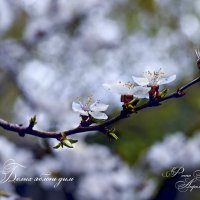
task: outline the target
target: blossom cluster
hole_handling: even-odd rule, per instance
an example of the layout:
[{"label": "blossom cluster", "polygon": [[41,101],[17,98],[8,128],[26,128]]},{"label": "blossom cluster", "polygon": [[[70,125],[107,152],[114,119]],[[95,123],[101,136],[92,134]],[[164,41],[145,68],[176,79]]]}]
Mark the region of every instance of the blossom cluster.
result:
[{"label": "blossom cluster", "polygon": [[[158,98],[160,97],[159,86],[162,85],[167,84],[175,80],[176,79],[176,75],[169,75],[161,68],[157,69],[155,69],[145,70],[143,76],[143,77],[132,76],[133,81],[131,82],[119,81],[115,83],[107,84],[109,83],[105,83],[104,82],[103,87],[116,93],[120,95],[121,97],[121,102],[123,102],[125,106],[126,105],[133,100],[137,98],[140,99],[149,99]],[[108,105],[101,103],[98,101],[93,102],[93,100],[90,96],[84,104],[79,98],[77,102],[72,102],[72,109],[80,114],[83,123],[85,123],[89,126],[95,119],[98,120],[104,120],[108,119],[108,117],[104,112],[108,109]]]}]

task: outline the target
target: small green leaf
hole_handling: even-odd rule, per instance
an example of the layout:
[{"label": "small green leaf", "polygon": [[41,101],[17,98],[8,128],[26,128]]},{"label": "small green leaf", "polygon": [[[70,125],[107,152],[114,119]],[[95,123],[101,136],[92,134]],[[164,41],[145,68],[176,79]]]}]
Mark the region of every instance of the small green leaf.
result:
[{"label": "small green leaf", "polygon": [[0,191],[0,197],[7,197],[7,198],[11,196],[4,191]]},{"label": "small green leaf", "polygon": [[30,124],[32,125],[36,125],[37,123],[37,119],[35,114],[30,120]]},{"label": "small green leaf", "polygon": [[133,108],[135,107],[130,104],[128,104],[127,107],[131,109],[135,109]]},{"label": "small green leaf", "polygon": [[57,149],[61,147],[61,143],[59,143],[52,148]]},{"label": "small green leaf", "polygon": [[73,146],[71,142],[70,143],[69,139],[65,138],[67,139],[65,139],[62,141],[63,145],[69,148],[73,148]]},{"label": "small green leaf", "polygon": [[164,90],[160,92],[160,97],[165,97],[167,94],[169,90],[170,89],[164,89]]},{"label": "small green leaf", "polygon": [[69,148],[73,148],[73,147],[71,143],[67,143],[63,142],[63,145]]},{"label": "small green leaf", "polygon": [[108,135],[109,137],[115,140],[118,140],[120,138],[113,132],[109,132]]},{"label": "small green leaf", "polygon": [[78,142],[78,140],[71,139],[66,137],[67,136],[63,133],[61,133],[62,137],[58,140],[60,140],[60,143],[59,143],[55,146],[52,148],[59,149],[57,148],[62,147],[63,149],[64,146],[69,148],[73,148],[73,144]]},{"label": "small green leaf", "polygon": [[79,142],[77,141],[79,140],[69,139],[67,140],[72,144]]},{"label": "small green leaf", "polygon": [[71,139],[66,137],[64,140],[62,140],[63,145],[69,148],[73,148],[73,144],[78,142],[78,140]]},{"label": "small green leaf", "polygon": [[125,109],[127,109],[127,108],[131,110],[135,110],[134,109],[140,101],[140,99],[136,98],[132,100],[126,105]]},{"label": "small green leaf", "polygon": [[92,117],[91,120],[92,118],[92,122],[97,123],[101,123],[105,121],[104,119],[96,119]]},{"label": "small green leaf", "polygon": [[129,102],[128,105],[130,105],[134,107],[140,102],[140,99],[136,98],[135,98]]}]

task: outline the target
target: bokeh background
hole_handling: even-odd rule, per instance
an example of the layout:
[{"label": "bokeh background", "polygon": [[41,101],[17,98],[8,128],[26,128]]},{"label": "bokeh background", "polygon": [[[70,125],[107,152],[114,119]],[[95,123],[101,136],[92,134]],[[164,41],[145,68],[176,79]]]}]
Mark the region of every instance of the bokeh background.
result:
[{"label": "bokeh background", "polygon": [[[110,83],[122,80],[131,81],[131,75],[141,75],[146,66],[164,67],[169,73],[177,75],[177,80],[171,84],[167,86],[171,91],[199,75],[196,65],[196,59],[194,49],[199,47],[200,19],[200,1],[174,0],[63,0],[0,0],[0,118],[16,123],[28,124],[29,119],[36,113],[38,124],[35,128],[49,130],[66,130],[76,127],[80,120],[78,114],[72,111],[70,103],[78,97],[86,97],[90,96],[110,105],[108,112],[110,117],[120,112],[121,106],[118,95],[113,94],[102,87],[102,83]],[[200,167],[200,101],[199,84],[189,89],[185,97],[177,100],[170,100],[159,107],[147,109],[115,125],[119,133],[120,140],[110,142],[103,134],[93,133],[83,133],[72,136],[79,140],[74,149],[62,149],[56,150],[52,148],[56,141],[36,138],[32,136],[22,138],[15,134],[1,129],[0,144],[0,168],[8,159],[12,159],[28,168],[16,171],[19,177],[34,177],[50,171],[54,177],[75,177],[75,182],[61,183],[59,187],[54,188],[52,182],[28,183],[21,182],[0,184],[0,199],[6,199],[91,200],[195,200],[200,198],[198,189],[191,192],[182,193],[175,189],[175,184],[180,178],[166,179],[162,177],[162,173],[174,166],[183,166],[189,174]]]}]

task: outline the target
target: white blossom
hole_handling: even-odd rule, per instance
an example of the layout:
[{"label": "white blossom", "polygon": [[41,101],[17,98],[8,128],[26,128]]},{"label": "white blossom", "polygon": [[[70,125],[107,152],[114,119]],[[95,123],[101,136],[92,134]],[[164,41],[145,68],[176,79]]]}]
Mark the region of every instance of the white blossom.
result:
[{"label": "white blossom", "polygon": [[160,173],[163,170],[169,168],[173,166],[183,166],[188,169],[195,168],[199,166],[200,164],[200,159],[199,155],[200,151],[200,133],[196,133],[193,137],[189,138],[188,138],[183,134],[185,133],[177,132],[164,138],[162,142],[157,142],[151,146],[146,156],[147,163],[150,165],[152,171],[156,173]]},{"label": "white blossom", "polygon": [[80,101],[76,102],[73,102],[72,105],[72,109],[76,112],[81,113],[79,114],[83,116],[87,116],[91,115],[93,118],[98,119],[106,119],[109,117],[104,113],[103,112],[107,110],[108,106],[108,105],[100,103],[99,101],[94,101],[96,102],[92,103],[92,99],[90,98],[88,98],[87,102],[85,104]]},{"label": "white blossom", "polygon": [[199,61],[200,58],[200,50],[199,49],[195,49],[195,50],[196,55]]},{"label": "white blossom", "polygon": [[168,75],[164,72],[162,68],[158,69],[160,70],[146,70],[144,73],[144,77],[140,77],[132,76],[133,79],[135,83],[136,83],[141,86],[156,86],[166,84],[171,82],[175,80],[176,79],[176,75]]},{"label": "white blossom", "polygon": [[109,90],[111,90],[116,93],[122,95],[133,95],[134,97],[141,98],[149,98],[149,93],[148,93],[150,89],[148,87],[136,86],[132,83],[131,82],[127,82],[119,81],[119,82],[111,84],[103,84],[103,86]]}]

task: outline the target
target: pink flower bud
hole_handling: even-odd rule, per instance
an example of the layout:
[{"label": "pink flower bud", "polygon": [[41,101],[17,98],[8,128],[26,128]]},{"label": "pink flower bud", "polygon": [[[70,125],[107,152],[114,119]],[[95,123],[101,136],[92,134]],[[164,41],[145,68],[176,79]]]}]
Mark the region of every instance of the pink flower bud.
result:
[{"label": "pink flower bud", "polygon": [[197,60],[197,66],[199,70],[200,68],[200,59]]},{"label": "pink flower bud", "polygon": [[132,99],[133,101],[133,95],[121,95],[121,102],[125,103],[123,104],[128,104]]}]

